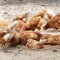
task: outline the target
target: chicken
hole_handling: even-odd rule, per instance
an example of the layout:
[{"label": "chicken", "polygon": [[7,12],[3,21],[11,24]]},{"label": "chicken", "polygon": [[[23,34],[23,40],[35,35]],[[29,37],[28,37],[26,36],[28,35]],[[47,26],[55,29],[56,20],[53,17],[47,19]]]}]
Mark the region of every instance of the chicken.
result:
[{"label": "chicken", "polygon": [[15,45],[21,44],[25,45],[26,44],[28,39],[33,39],[37,41],[39,41],[40,37],[39,39],[40,35],[36,32],[32,31],[21,31],[19,32],[15,32],[15,34],[10,41],[11,44],[17,46]]},{"label": "chicken", "polygon": [[44,44],[39,42],[40,41],[37,41],[33,39],[28,39],[27,42],[26,46],[30,48],[35,48],[33,49],[38,48],[43,48],[44,46]]},{"label": "chicken", "polygon": [[26,23],[20,20],[19,19],[18,23],[15,28],[17,30],[15,31],[20,31],[21,29],[24,30],[34,30],[35,28],[40,29],[42,24],[41,25],[40,18],[41,17],[33,17],[31,20]]},{"label": "chicken", "polygon": [[[36,16],[32,17],[28,22],[27,20],[26,26],[26,30],[33,30],[37,27],[38,23],[40,24],[42,23],[39,23],[41,19],[41,17],[40,16],[34,17]],[[41,28],[41,25],[38,27]]]},{"label": "chicken", "polygon": [[14,22],[7,26],[5,30],[1,29],[3,30],[0,32],[1,44],[4,45],[7,43],[11,43],[9,41],[11,40],[15,33],[14,32],[14,28],[17,23],[17,21],[14,21]]},{"label": "chicken", "polygon": [[[21,19],[17,20],[19,19],[14,19],[15,22],[15,20],[19,22],[16,26],[16,30],[19,31],[22,29],[23,30],[34,30],[36,28],[40,30],[41,28],[42,23],[41,22],[41,18],[43,15],[43,13],[39,12],[41,13],[39,13],[35,15],[29,20],[26,21],[28,22],[25,22]],[[24,15],[21,17],[25,16],[27,14]],[[24,18],[25,18],[26,17],[24,17]]]},{"label": "chicken", "polygon": [[[19,40],[20,36],[16,30],[15,32],[15,27],[17,26],[18,22],[18,21],[13,21],[13,23],[12,23],[5,28],[7,29],[3,31],[5,31],[5,35],[3,32],[0,32],[0,37],[1,35],[0,39],[1,37],[1,44],[4,45],[7,43],[10,43],[14,45],[14,44],[17,45],[19,43],[18,40],[21,41]],[[21,24],[20,28],[22,26]],[[19,21],[19,22],[20,22],[21,21]],[[4,34],[4,35],[3,36],[3,34]],[[18,38],[18,36],[19,36],[19,37]]]},{"label": "chicken", "polygon": [[44,34],[42,35],[41,36],[41,40],[46,40],[45,44],[49,44],[56,45],[60,45],[60,35],[54,35],[48,34]]},{"label": "chicken", "polygon": [[[22,44],[25,40],[27,43],[27,39],[34,39],[38,41],[39,39],[38,33],[37,35],[34,31],[21,31],[19,32],[20,36],[20,40],[21,38]],[[25,44],[25,43],[24,42],[24,44]]]},{"label": "chicken", "polygon": [[50,19],[44,27],[45,30],[49,28],[53,28],[59,30],[60,30],[60,14],[57,14],[57,15]]}]

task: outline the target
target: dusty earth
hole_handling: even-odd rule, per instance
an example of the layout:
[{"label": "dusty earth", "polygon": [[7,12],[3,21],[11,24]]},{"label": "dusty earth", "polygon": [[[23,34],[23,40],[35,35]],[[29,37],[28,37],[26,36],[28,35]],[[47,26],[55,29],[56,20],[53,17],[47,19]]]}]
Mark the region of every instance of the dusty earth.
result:
[{"label": "dusty earth", "polygon": [[8,47],[10,48],[0,50],[0,60],[60,60],[60,46],[45,46],[45,48],[41,49],[30,49],[24,46],[19,46],[15,47]]},{"label": "dusty earth", "polygon": [[[9,23],[10,25],[10,23],[14,16],[15,17],[17,15],[21,14],[25,12],[30,12],[32,14],[38,11],[40,11],[41,6],[43,6],[52,10],[55,12],[58,12],[56,13],[60,12],[60,10],[59,12],[60,8],[59,9],[60,6],[60,2],[59,4],[60,1],[59,0],[55,1],[57,0],[49,0],[51,1],[47,0],[43,0],[39,1],[41,0],[35,1],[33,0],[29,1],[31,0],[26,1],[28,0],[17,0],[19,1],[15,0],[16,1],[12,0],[14,1],[10,0],[12,1],[7,0],[3,1],[5,0],[0,0],[0,18],[3,19],[7,20]],[[60,60],[60,45],[58,45],[52,46],[48,45],[41,49],[30,49],[24,46],[19,45],[19,46],[14,47],[10,47],[3,49],[0,48],[0,60]]]}]

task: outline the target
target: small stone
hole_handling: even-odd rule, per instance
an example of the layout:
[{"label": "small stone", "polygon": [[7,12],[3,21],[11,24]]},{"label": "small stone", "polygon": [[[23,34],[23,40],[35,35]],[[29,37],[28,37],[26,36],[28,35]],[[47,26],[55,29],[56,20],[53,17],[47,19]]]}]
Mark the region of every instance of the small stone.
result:
[{"label": "small stone", "polygon": [[54,48],[53,52],[57,52],[56,48],[55,50]]}]

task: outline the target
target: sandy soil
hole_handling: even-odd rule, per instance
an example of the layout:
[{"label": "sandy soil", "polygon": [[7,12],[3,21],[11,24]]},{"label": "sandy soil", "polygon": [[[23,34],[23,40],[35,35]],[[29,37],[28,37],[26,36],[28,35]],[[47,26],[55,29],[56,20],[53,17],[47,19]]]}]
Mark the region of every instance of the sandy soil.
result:
[{"label": "sandy soil", "polygon": [[[60,60],[60,45],[52,46],[48,45],[46,46],[42,49],[30,49],[24,46],[20,46],[20,45],[16,47],[9,47],[4,49],[0,49],[0,60]],[[22,4],[15,4],[13,3],[12,5],[11,1],[9,4],[9,1],[7,5],[6,3],[8,2],[3,2],[3,0],[2,1],[0,0],[1,4],[0,2],[0,18],[3,19],[7,20],[9,23],[10,24],[12,18],[13,20],[13,16],[14,17],[17,15],[24,13],[24,10],[26,12],[30,12],[32,14],[38,11],[40,11],[41,6],[43,6],[50,9],[54,11],[54,12],[60,12],[59,10],[60,10],[59,6],[60,8],[59,1],[57,0],[58,1],[51,0],[50,2],[47,0],[43,2],[43,0],[41,0],[39,3],[39,1],[36,3],[37,2],[33,3],[33,1],[29,3],[26,4],[24,1],[25,4],[20,3]],[[55,3],[52,3],[53,2]]]},{"label": "sandy soil", "polygon": [[60,60],[60,46],[47,46],[49,45],[45,46],[45,48],[41,49],[30,49],[24,46],[10,47],[9,48],[0,50],[0,60]]}]

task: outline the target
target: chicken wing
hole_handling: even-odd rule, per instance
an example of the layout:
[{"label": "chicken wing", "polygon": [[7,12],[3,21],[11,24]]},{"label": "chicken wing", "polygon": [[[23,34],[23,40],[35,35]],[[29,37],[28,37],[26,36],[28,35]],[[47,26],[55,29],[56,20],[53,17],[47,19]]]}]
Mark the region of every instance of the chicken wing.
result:
[{"label": "chicken wing", "polygon": [[[33,30],[37,27],[38,23],[41,24],[39,23],[41,18],[40,16],[37,17],[32,17],[26,24],[26,29],[29,30]],[[41,26],[40,24],[39,29]]]},{"label": "chicken wing", "polygon": [[25,30],[25,23],[23,21],[19,20],[17,25],[15,27],[16,31],[18,31],[18,32],[22,30]]}]

